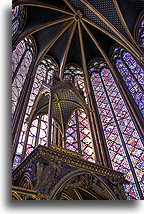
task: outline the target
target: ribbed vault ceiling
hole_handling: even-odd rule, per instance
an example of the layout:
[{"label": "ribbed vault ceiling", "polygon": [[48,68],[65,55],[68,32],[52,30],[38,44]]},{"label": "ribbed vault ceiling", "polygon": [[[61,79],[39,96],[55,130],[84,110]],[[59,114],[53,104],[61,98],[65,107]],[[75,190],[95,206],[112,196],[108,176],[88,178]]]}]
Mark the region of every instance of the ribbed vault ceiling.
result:
[{"label": "ribbed vault ceiling", "polygon": [[28,35],[32,35],[36,42],[38,49],[38,55],[37,64],[40,62],[44,55],[48,54],[56,60],[60,66],[62,76],[65,65],[69,63],[75,63],[83,67],[84,65],[84,59],[88,65],[90,60],[96,57],[101,57],[105,58],[105,54],[108,55],[112,46],[116,42],[126,47],[131,51],[137,50],[132,44],[134,43],[132,35],[134,29],[134,25],[140,13],[144,8],[144,4],[143,0],[88,0],[90,1],[82,0],[15,0],[13,6],[20,5],[26,6],[27,14],[26,23],[17,41],[17,42]]}]

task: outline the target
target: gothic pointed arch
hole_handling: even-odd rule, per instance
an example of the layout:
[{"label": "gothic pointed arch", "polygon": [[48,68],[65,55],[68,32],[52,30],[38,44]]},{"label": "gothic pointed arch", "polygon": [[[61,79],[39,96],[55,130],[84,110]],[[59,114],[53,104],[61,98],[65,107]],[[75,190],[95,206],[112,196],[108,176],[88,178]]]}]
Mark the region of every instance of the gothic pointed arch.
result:
[{"label": "gothic pointed arch", "polygon": [[17,106],[19,106],[21,98],[23,95],[23,88],[26,87],[27,87],[28,81],[30,77],[31,69],[30,70],[33,61],[35,60],[36,56],[36,45],[34,40],[33,37],[29,36],[31,37],[26,38],[19,43],[14,50],[12,54],[12,113],[14,116]]},{"label": "gothic pointed arch", "polygon": [[17,184],[21,187],[32,190],[33,189],[33,185],[31,180],[30,177],[29,173],[27,172],[25,172],[21,177],[19,180],[19,184]]},{"label": "gothic pointed arch", "polygon": [[101,0],[96,2],[83,0],[56,0],[52,1],[36,0],[14,0],[12,12],[12,138],[13,153],[12,166],[13,181],[12,194],[14,200],[135,200],[144,199],[144,176],[143,171],[144,149],[143,145],[144,86],[143,82],[144,72],[143,66],[144,34],[144,5],[141,4],[142,0],[133,0],[133,4],[129,4],[125,1],[118,2]]},{"label": "gothic pointed arch", "polygon": [[113,168],[114,169],[125,173],[125,177],[131,182],[126,188],[126,194],[129,199],[135,198],[139,198],[143,190],[143,178],[141,165],[143,161],[142,159],[143,153],[143,145],[139,135],[135,127],[135,126],[125,102],[121,94],[113,76],[111,72],[106,63],[102,60],[94,59],[90,64],[88,69],[89,71],[91,81],[94,94],[102,125],[109,153]]},{"label": "gothic pointed arch", "polygon": [[95,174],[84,170],[78,170],[80,169],[76,170],[72,174],[71,172],[64,176],[58,183],[55,188],[51,193],[50,198],[52,200],[117,200],[117,197],[103,180]]},{"label": "gothic pointed arch", "polygon": [[46,141],[46,137],[47,121],[47,115],[39,115],[29,124],[27,123],[27,119],[30,115],[32,108],[33,105],[41,87],[43,83],[43,82],[48,83],[51,79],[53,74],[59,72],[59,68],[57,63],[56,62],[53,58],[49,56],[45,56],[39,65],[35,73],[34,79],[29,98],[28,103],[23,121],[23,122],[20,134],[17,143],[16,153],[14,155],[15,157],[13,166],[14,168],[19,165],[22,159],[31,153],[35,147],[39,144],[45,145]]},{"label": "gothic pointed arch", "polygon": [[142,12],[139,16],[137,22],[135,26],[134,37],[135,35],[135,40],[136,40],[138,45],[143,49],[144,49],[144,12]]},{"label": "gothic pointed arch", "polygon": [[122,76],[123,80],[125,83],[132,96],[138,107],[142,115],[144,114],[144,92],[143,75],[144,71],[142,65],[135,60],[135,59],[127,50],[120,46],[117,45],[112,48],[112,53],[111,58],[112,56],[112,61],[114,65],[118,71],[121,76]]},{"label": "gothic pointed arch", "polygon": [[83,75],[83,71],[81,67],[77,65],[72,63],[73,64],[70,64],[66,65],[64,72],[64,75],[63,80],[71,80],[77,89],[83,89],[84,91],[84,82],[83,77],[84,79]]}]

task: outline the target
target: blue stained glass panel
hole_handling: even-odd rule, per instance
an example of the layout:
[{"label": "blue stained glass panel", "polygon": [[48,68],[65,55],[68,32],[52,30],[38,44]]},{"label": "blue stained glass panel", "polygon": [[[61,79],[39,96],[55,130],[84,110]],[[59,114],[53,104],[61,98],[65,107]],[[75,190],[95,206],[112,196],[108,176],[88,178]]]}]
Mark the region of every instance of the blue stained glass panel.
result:
[{"label": "blue stained glass panel", "polygon": [[[144,159],[143,158],[144,151],[143,150],[143,146],[134,124],[122,97],[116,85],[112,75],[110,71],[107,66],[99,69],[98,64],[94,65],[92,62],[88,71],[92,72],[91,76],[91,80],[94,93],[103,128],[104,133],[113,167],[114,169],[124,173],[126,178],[131,183],[125,185],[125,190],[128,200],[136,200],[140,198],[138,192],[128,159],[123,146],[123,143],[125,143],[130,158],[141,188],[143,192],[143,173],[142,164]],[[120,131],[123,137],[122,139]],[[126,75],[126,70],[124,70]]]},{"label": "blue stained glass panel", "polygon": [[122,60],[121,59],[117,59],[116,62],[116,66],[121,74],[125,82],[133,97],[139,107],[140,111],[141,109],[142,114],[144,114],[144,96],[141,90],[141,89],[129,71],[126,67]]}]

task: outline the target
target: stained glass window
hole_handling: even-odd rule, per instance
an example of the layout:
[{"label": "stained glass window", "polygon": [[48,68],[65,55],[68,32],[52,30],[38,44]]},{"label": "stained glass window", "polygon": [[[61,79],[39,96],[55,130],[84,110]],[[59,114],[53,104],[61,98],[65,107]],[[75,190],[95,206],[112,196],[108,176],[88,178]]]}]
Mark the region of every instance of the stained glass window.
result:
[{"label": "stained glass window", "polygon": [[25,10],[23,6],[16,6],[16,7],[12,9],[12,36],[16,35],[16,34],[19,30],[20,32],[24,23],[25,14]]},{"label": "stained glass window", "polygon": [[[66,148],[76,152],[78,152],[82,154],[84,158],[85,159],[89,161],[94,162],[94,155],[92,142],[91,138],[91,134],[90,132],[88,119],[83,109],[78,109],[80,110],[77,110],[72,114],[70,119],[68,125],[66,133]],[[86,100],[86,95],[84,83],[84,79],[82,69],[78,66],[74,65],[70,65],[65,68],[64,76],[64,80],[70,80],[74,83],[75,87],[79,90],[80,88],[83,92]]]},{"label": "stained glass window", "polygon": [[69,121],[68,126],[66,133],[66,148],[71,150],[75,152],[81,153],[84,159],[89,161],[94,162],[94,155],[92,142],[91,138],[91,134],[90,132],[88,119],[83,109],[78,109],[80,110],[76,110],[72,115]]},{"label": "stained glass window", "polygon": [[[31,112],[35,99],[38,94],[39,90],[42,85],[43,82],[49,83],[48,82],[54,72],[58,72],[58,66],[56,62],[50,57],[46,56],[42,61],[38,67],[35,76],[29,100],[26,111],[22,128],[18,142],[18,146],[14,162],[14,167],[18,166],[18,165],[21,161],[25,145],[27,144],[26,156],[27,155],[28,155],[33,149],[36,145],[40,144],[45,145],[46,141],[46,138],[47,116],[38,116],[32,123],[29,132],[29,127],[27,123],[27,119],[29,116]],[[38,137],[36,136],[37,130],[41,130]]]},{"label": "stained glass window", "polygon": [[47,135],[48,119],[48,115],[40,115],[34,120],[33,120],[30,128],[28,136],[26,152],[26,156],[28,156],[33,150],[37,145],[41,145],[46,146],[47,140]]},{"label": "stained glass window", "polygon": [[144,187],[143,184],[144,175],[143,172],[143,165],[142,167],[143,161],[144,149],[139,135],[133,122],[128,110],[112,75],[107,65],[101,61],[94,60],[89,66],[89,70],[91,77],[91,81],[96,101],[97,106],[99,113],[106,141],[110,157],[112,163],[113,169],[117,170],[125,174],[125,178],[131,183],[125,185],[125,189],[128,200],[132,200],[139,199],[139,193],[138,188],[140,187],[142,192]]},{"label": "stained glass window", "polygon": [[13,81],[12,86],[12,113],[14,114],[19,98],[24,84],[32,61],[35,50],[34,45],[31,38],[26,38],[20,42],[17,46],[13,52],[12,57],[12,71],[13,75],[12,80]]},{"label": "stained glass window", "polygon": [[19,62],[20,62],[20,58],[21,59],[24,54],[25,56],[24,52],[26,52],[26,45],[25,40],[22,40],[16,47],[12,54],[12,73],[13,75],[17,67]]},{"label": "stained glass window", "polygon": [[66,133],[66,148],[71,150],[75,152],[78,152],[78,144],[77,137],[78,139],[77,133],[78,135],[77,131],[76,120],[76,115],[75,117],[76,112],[75,111],[72,115],[68,124],[68,127]]},{"label": "stained glass window", "polygon": [[139,34],[140,32],[139,41],[143,48],[144,46],[144,17],[141,21],[140,26],[140,30]]},{"label": "stained glass window", "polygon": [[135,35],[137,42],[138,40],[139,45],[143,47],[144,49],[144,13],[139,17],[138,22],[136,28],[136,33],[135,31],[136,37]]},{"label": "stained glass window", "polygon": [[139,108],[142,113],[143,115],[144,113],[144,90],[144,80],[143,82],[144,76],[144,71],[141,66],[137,63],[133,56],[123,48],[119,47],[116,47],[114,50],[113,58],[115,61],[115,63],[116,67],[123,78],[135,101]]},{"label": "stained glass window", "polygon": [[79,89],[83,91],[85,98],[86,103],[87,101],[84,82],[83,72],[81,68],[79,66],[75,65],[69,65],[65,67],[64,78],[62,79],[67,80],[71,80],[77,89],[79,90]]}]

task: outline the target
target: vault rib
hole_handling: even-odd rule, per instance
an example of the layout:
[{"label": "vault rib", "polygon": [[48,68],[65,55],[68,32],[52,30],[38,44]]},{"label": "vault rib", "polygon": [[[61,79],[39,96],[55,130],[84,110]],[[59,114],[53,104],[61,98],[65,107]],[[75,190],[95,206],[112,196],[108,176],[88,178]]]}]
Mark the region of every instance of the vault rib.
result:
[{"label": "vault rib", "polygon": [[[86,60],[84,46],[83,39],[82,35],[81,26],[82,21],[78,21],[78,30],[79,34],[80,46],[82,58],[82,63],[83,67],[84,77],[86,84],[87,87],[85,88],[88,88],[87,92],[88,96],[91,92],[91,91],[89,83],[89,76],[87,70]],[[94,141],[94,136],[92,136],[92,140],[94,151],[95,160],[98,160],[99,162],[99,157],[98,152],[96,146],[93,141]],[[89,128],[92,135],[92,127],[90,121],[89,122]],[[89,116],[88,118],[90,118]]]},{"label": "vault rib", "polygon": [[128,45],[122,41],[106,30],[100,26],[88,19],[84,17],[83,16],[82,20],[87,23],[90,24],[90,25],[104,33],[110,37],[119,44],[127,49],[131,54],[135,56],[135,58],[137,58],[137,54],[136,56],[135,53],[128,47],[130,46],[126,46]]},{"label": "vault rib", "polygon": [[113,0],[113,4],[114,4],[116,10],[120,20],[123,26],[126,31],[127,34],[135,46],[139,51],[142,55],[143,54],[142,51],[136,43],[127,25],[125,21],[119,6],[117,0]]},{"label": "vault rib", "polygon": [[76,14],[76,10],[75,9],[68,0],[63,0],[73,12],[75,14]]},{"label": "vault rib", "polygon": [[61,12],[69,15],[73,15],[74,14],[70,12],[65,10],[52,5],[49,5],[44,3],[40,3],[33,0],[30,1],[26,0],[22,0],[24,1],[20,1],[13,3],[13,8],[17,6],[23,5],[24,6],[32,6],[46,8]]},{"label": "vault rib", "polygon": [[26,37],[28,37],[28,36],[37,32],[44,29],[45,28],[58,24],[64,22],[68,21],[74,18],[72,17],[74,16],[69,16],[71,17],[67,17],[55,20],[49,23],[38,25],[40,26],[35,26],[29,30],[21,34],[17,40],[17,44],[18,43],[23,39]]},{"label": "vault rib", "polygon": [[[118,83],[119,83],[119,79],[117,75],[116,76],[115,72],[112,72],[115,70],[109,59],[106,54],[100,46],[96,39],[95,38],[86,25],[82,22],[81,22],[86,31],[91,38],[95,44],[98,49],[99,47],[99,50],[104,58],[110,69]],[[139,120],[136,119],[137,122],[139,127],[140,127],[141,131],[143,132],[143,128],[142,128],[140,123]],[[124,92],[125,99],[128,101],[128,98],[125,94]],[[132,109],[131,107],[130,107],[134,115],[135,115],[135,113]],[[129,105],[131,106],[130,102]]]},{"label": "vault rib", "polygon": [[126,42],[129,47],[135,54],[136,55],[138,56],[136,57],[140,57],[140,52],[139,54],[135,47],[133,47],[131,43],[115,28],[101,13],[97,10],[86,0],[80,0],[85,6],[86,4],[86,7],[90,9],[95,15],[101,19],[101,21],[102,21],[116,34],[122,41]]},{"label": "vault rib", "polygon": [[64,70],[68,55],[69,50],[73,36],[76,28],[77,23],[75,22],[73,26],[70,34],[69,39],[67,43],[63,58],[60,68],[60,77],[62,80],[63,76]]},{"label": "vault rib", "polygon": [[59,31],[59,32],[48,44],[39,56],[36,62],[36,65],[34,69],[36,69],[44,56],[45,56],[46,52],[47,54],[48,52],[52,47],[55,43],[61,36],[71,25],[74,21],[75,20],[72,20],[66,24],[67,25],[63,27],[61,31]]}]

